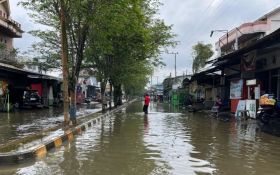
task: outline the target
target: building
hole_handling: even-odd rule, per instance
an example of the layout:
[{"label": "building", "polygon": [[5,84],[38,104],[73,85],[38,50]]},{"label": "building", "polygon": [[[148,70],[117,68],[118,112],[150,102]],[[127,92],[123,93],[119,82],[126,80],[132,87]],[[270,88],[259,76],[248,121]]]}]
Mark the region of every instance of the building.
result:
[{"label": "building", "polygon": [[23,31],[21,29],[21,25],[17,22],[11,19],[11,12],[9,2],[9,0],[1,0],[0,3],[0,62],[15,65],[17,65],[16,55],[16,51],[13,46],[13,38],[21,38],[22,36]]},{"label": "building", "polygon": [[23,31],[21,29],[21,25],[17,22],[11,19],[11,12],[10,7],[9,0],[3,0],[1,1],[0,2],[0,42],[4,44],[5,45],[7,50],[12,50],[13,48],[13,38],[21,38],[22,36]]},{"label": "building", "polygon": [[9,102],[12,106],[16,104],[22,105],[24,91],[29,90],[36,90],[41,98],[42,100],[42,105],[47,106],[51,106],[58,103],[61,99],[61,79],[54,77],[25,70],[6,64],[0,63],[0,111],[3,105],[7,103],[7,94],[9,94]]},{"label": "building", "polygon": [[22,69],[23,65],[19,64],[16,58],[16,51],[13,46],[13,38],[21,38],[23,32],[19,23],[11,19],[11,11],[10,7],[9,0],[0,0],[0,110],[2,110],[5,105],[18,106],[15,104],[23,104],[23,96],[24,92],[28,90],[32,90],[37,91],[42,100],[42,105],[47,106],[53,105],[61,100],[61,80],[58,78]]},{"label": "building", "polygon": [[236,27],[231,30],[227,32],[225,29],[226,34],[220,38],[219,39],[215,44],[216,49],[219,53],[220,55],[218,56],[222,56],[237,50],[243,48],[268,35],[269,35],[275,31],[280,28],[280,7],[279,7],[274,10],[264,15],[255,21],[242,24],[240,26]]},{"label": "building", "polygon": [[279,52],[280,44],[280,8],[276,8],[276,9],[264,15],[255,21],[249,23],[245,23],[233,29],[219,39],[216,45],[217,50],[221,51],[219,57],[212,61],[212,68],[203,72],[204,74],[211,73],[218,71],[221,71],[220,79],[224,89],[222,92],[225,99],[230,101],[231,112],[235,112],[238,108],[238,104],[242,101],[250,112],[250,116],[254,118],[256,117],[256,113],[260,96],[265,93],[274,94],[276,98],[280,98],[280,50]]}]

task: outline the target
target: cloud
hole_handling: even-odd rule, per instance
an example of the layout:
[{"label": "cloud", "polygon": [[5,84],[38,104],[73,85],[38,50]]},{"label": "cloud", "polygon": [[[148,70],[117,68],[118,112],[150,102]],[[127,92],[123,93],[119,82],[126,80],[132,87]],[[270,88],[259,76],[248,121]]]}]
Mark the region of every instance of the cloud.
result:
[{"label": "cloud", "polygon": [[[175,39],[180,41],[180,45],[170,51],[180,52],[177,58],[177,70],[189,70],[191,73],[192,61],[192,46],[199,41],[203,41],[205,43],[209,43],[214,44],[224,33],[214,33],[213,37],[210,38],[210,31],[216,29],[223,29],[230,30],[235,27],[240,25],[243,23],[253,21],[277,7],[280,6],[279,0],[234,0],[184,0],[186,1],[178,0],[160,0],[164,4],[160,9],[160,17],[164,19],[166,23],[170,25],[173,24],[173,31],[179,36]],[[174,72],[174,59],[172,55],[163,54],[162,56],[163,60],[167,65],[165,69],[158,70],[154,74],[154,76],[160,76],[163,78],[169,76],[170,72]],[[182,75],[181,71],[177,71],[177,75]]]},{"label": "cloud", "polygon": [[32,20],[28,15],[26,10],[23,8],[17,5],[17,3],[21,0],[12,0],[10,1],[11,15],[12,19],[13,19],[21,24],[21,27],[24,32],[22,38],[20,38],[14,39],[14,47],[19,49],[22,52],[27,51],[31,46],[33,42],[38,40],[26,32],[36,29],[39,25],[35,24]]},{"label": "cloud", "polygon": [[[229,30],[246,22],[253,21],[277,7],[280,6],[279,0],[200,0],[160,0],[164,5],[160,7],[160,17],[169,25],[173,25],[173,32],[179,36],[175,39],[181,42],[176,48],[170,50],[170,52],[179,52],[177,59],[177,75],[181,75],[183,71],[191,72],[192,58],[191,54],[193,45],[200,41],[213,44],[224,34],[220,33],[214,33],[213,37],[210,38],[210,31],[216,29],[224,29]],[[11,0],[10,2],[13,19],[22,24],[22,28],[24,31],[28,31],[39,27],[39,25],[32,22],[28,15],[26,10],[16,5],[20,0]],[[162,55],[163,61],[168,65],[163,69],[155,71],[154,76],[161,77],[159,79],[169,76],[171,71],[174,77],[174,55],[164,54]],[[21,39],[15,39],[14,43],[15,47],[20,49],[22,51],[27,50],[36,39],[25,32]]]}]

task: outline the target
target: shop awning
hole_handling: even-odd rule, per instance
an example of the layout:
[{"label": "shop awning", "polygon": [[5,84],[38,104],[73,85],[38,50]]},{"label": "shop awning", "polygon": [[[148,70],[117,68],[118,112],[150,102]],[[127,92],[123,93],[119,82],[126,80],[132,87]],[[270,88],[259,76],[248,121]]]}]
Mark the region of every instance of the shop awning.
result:
[{"label": "shop awning", "polygon": [[12,76],[10,75],[12,74],[16,76],[17,75],[23,75],[29,78],[34,79],[41,79],[54,80],[61,81],[61,78],[51,76],[34,72],[26,70],[10,65],[2,63],[0,63],[0,67],[1,75],[5,75],[4,74]]}]

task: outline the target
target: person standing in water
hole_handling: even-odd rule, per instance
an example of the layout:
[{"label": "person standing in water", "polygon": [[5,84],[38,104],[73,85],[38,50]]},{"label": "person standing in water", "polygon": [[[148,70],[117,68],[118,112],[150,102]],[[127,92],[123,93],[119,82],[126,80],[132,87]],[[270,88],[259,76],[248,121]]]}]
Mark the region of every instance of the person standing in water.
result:
[{"label": "person standing in water", "polygon": [[144,102],[143,111],[145,114],[148,114],[148,107],[150,102],[150,98],[148,94],[145,94]]}]

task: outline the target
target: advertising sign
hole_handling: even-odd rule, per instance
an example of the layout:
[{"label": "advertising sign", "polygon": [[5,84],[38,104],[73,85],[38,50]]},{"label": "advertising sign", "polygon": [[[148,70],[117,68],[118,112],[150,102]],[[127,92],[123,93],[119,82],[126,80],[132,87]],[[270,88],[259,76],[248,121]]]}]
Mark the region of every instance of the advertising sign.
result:
[{"label": "advertising sign", "polygon": [[[236,111],[245,110],[246,108],[246,101],[244,100],[239,100]],[[235,113],[235,116],[237,116],[237,113]]]},{"label": "advertising sign", "polygon": [[230,86],[230,99],[240,99],[242,98],[242,94],[243,80],[234,80],[236,81],[231,81]]},{"label": "advertising sign", "polygon": [[256,79],[251,79],[253,80],[246,80],[246,85],[248,86],[252,85],[256,85],[257,82]]},{"label": "advertising sign", "polygon": [[255,99],[260,99],[260,87],[258,86],[257,88],[256,86],[254,90],[255,94]]},{"label": "advertising sign", "polygon": [[248,110],[250,114],[251,119],[252,118],[256,118],[256,100],[246,100],[246,110]]}]

